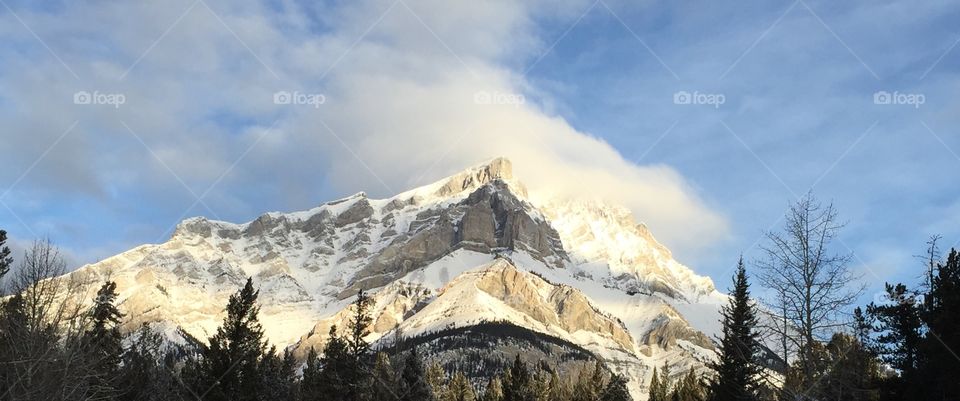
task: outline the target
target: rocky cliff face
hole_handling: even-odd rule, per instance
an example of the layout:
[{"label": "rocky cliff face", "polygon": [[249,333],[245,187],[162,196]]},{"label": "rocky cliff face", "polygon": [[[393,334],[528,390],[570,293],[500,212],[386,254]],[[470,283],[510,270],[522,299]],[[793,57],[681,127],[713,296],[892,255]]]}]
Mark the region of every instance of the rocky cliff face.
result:
[{"label": "rocky cliff face", "polygon": [[[634,394],[641,395],[651,367],[667,361],[679,367],[696,366],[711,356],[713,325],[698,323],[716,321],[718,308],[725,298],[714,290],[713,283],[672,259],[672,254],[624,209],[597,202],[554,199],[532,203],[525,187],[513,178],[510,162],[499,158],[437,182],[387,199],[370,199],[362,193],[297,213],[267,213],[248,223],[238,224],[194,218],[180,224],[172,238],[163,244],[142,246],[72,273],[72,277],[86,281],[91,292],[107,276],[119,284],[121,307],[130,317],[129,327],[151,321],[205,340],[222,320],[227,297],[241,286],[246,277],[253,277],[261,289],[261,320],[271,343],[294,347],[299,356],[311,347],[321,348],[331,326],[346,327],[350,301],[359,289],[369,290],[375,300],[373,329],[369,341],[429,339],[432,344],[453,344],[441,334],[461,335],[472,327],[484,327],[484,335],[504,347],[493,354],[501,355],[516,346],[510,334],[498,335],[493,327],[515,327],[536,335],[523,335],[523,341],[555,341],[555,352],[588,352],[607,361],[609,367],[631,378]],[[436,355],[454,356],[457,350],[435,350]]]}]

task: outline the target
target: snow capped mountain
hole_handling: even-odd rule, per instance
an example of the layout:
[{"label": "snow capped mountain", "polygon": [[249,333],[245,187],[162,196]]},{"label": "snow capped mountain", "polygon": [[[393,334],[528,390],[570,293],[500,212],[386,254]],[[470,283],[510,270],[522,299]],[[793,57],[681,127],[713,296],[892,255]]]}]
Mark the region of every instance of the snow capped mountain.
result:
[{"label": "snow capped mountain", "polygon": [[[243,225],[194,217],[181,223],[170,240],[162,244],[145,245],[73,272],[70,277],[84,281],[92,291],[107,277],[117,282],[129,329],[147,321],[167,328],[173,340],[179,330],[201,339],[211,336],[222,319],[225,300],[251,276],[260,287],[261,318],[268,340],[303,355],[309,347],[322,347],[331,326],[344,327],[352,298],[359,289],[370,290],[374,300],[371,342],[421,338],[440,345],[438,338],[493,324],[529,332],[568,351],[575,348],[604,359],[610,368],[631,377],[631,391],[641,399],[652,367],[668,361],[677,373],[711,358],[719,307],[727,298],[716,291],[712,282],[674,260],[669,250],[657,242],[644,225],[637,223],[626,209],[594,201],[559,199],[533,199],[513,176],[510,162],[500,157],[437,182],[385,199],[370,199],[362,193],[297,213],[269,213]],[[435,349],[436,356],[451,349]]]}]

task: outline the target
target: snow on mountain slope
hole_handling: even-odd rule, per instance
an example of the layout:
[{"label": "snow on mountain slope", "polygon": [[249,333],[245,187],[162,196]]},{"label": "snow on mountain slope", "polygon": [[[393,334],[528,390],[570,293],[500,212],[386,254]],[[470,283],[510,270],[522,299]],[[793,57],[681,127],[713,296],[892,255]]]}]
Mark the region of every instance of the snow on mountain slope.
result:
[{"label": "snow on mountain slope", "polygon": [[[624,209],[595,201],[532,198],[522,184],[513,178],[510,161],[495,159],[429,185],[380,200],[369,199],[361,193],[302,212],[265,214],[243,225],[194,217],[180,224],[172,238],[163,244],[145,245],[71,273],[94,289],[106,278],[117,281],[122,309],[129,315],[129,329],[143,322],[163,322],[205,340],[222,320],[225,300],[251,276],[260,288],[261,318],[268,340],[281,346],[296,344],[299,351],[322,344],[331,325],[344,326],[350,300],[360,288],[372,291],[375,301],[372,341],[401,331],[406,337],[488,321],[503,321],[572,342],[603,357],[634,380],[631,386],[640,395],[651,366],[666,360],[679,367],[696,365],[710,356],[712,347],[708,337],[717,334],[718,307],[727,298],[715,290],[712,282],[675,261],[669,251]],[[582,311],[571,318],[569,310]]]}]

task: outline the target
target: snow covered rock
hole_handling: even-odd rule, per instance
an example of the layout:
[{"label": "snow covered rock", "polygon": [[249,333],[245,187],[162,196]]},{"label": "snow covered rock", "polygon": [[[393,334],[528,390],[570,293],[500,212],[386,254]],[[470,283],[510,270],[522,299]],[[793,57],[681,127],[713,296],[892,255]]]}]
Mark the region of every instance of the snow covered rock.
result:
[{"label": "snow covered rock", "polygon": [[402,339],[433,343],[432,353],[453,362],[458,350],[443,348],[466,343],[449,340],[472,330],[500,346],[489,355],[531,352],[538,342],[554,351],[536,350],[546,357],[552,352],[587,353],[605,360],[608,367],[631,378],[630,389],[641,398],[652,367],[667,362],[679,369],[701,366],[713,353],[710,338],[718,333],[718,308],[726,299],[711,282],[680,263],[626,209],[596,201],[532,197],[513,175],[509,160],[498,158],[431,184],[384,199],[371,199],[362,193],[295,213],[267,213],[243,225],[194,217],[181,223],[167,243],[144,245],[71,273],[71,277],[83,280],[91,293],[107,278],[117,282],[122,310],[129,316],[128,329],[150,321],[203,340],[212,335],[222,319],[227,298],[251,276],[260,288],[261,318],[266,335],[273,345],[292,346],[301,357],[310,347],[321,348],[331,326],[346,327],[351,301],[359,289],[368,290],[374,299],[374,321],[369,340],[382,343]]}]

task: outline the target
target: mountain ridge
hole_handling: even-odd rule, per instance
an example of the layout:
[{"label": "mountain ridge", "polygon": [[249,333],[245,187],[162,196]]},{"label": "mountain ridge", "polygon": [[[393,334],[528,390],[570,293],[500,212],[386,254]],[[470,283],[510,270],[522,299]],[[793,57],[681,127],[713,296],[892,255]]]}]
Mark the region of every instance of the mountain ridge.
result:
[{"label": "mountain ridge", "polygon": [[[666,248],[624,208],[595,201],[555,199],[534,204],[524,185],[513,177],[512,166],[508,159],[496,158],[433,183],[383,199],[370,199],[363,192],[301,212],[264,214],[243,225],[194,217],[181,222],[167,243],[140,246],[96,264],[85,266],[70,275],[92,285],[106,277],[118,282],[121,306],[131,317],[128,328],[144,322],[164,324],[168,331],[181,330],[199,339],[211,335],[219,323],[226,297],[252,276],[261,289],[261,319],[270,342],[302,351],[304,344],[319,346],[327,333],[323,326],[344,312],[358,289],[370,290],[375,298],[393,297],[377,308],[371,342],[398,331],[414,336],[491,321],[499,316],[518,326],[570,341],[590,350],[632,378],[631,390],[640,396],[651,366],[666,361],[679,366],[699,366],[711,356],[713,327],[688,322],[717,320],[717,310],[726,297],[716,291],[711,280],[676,262]],[[536,290],[508,294],[484,281],[471,281],[474,274],[492,269],[499,269],[501,284]],[[562,309],[578,311],[575,318],[566,319]]]}]

